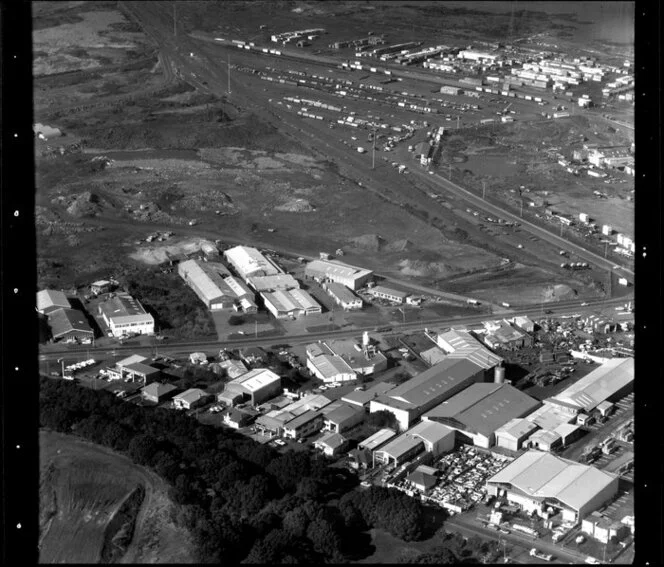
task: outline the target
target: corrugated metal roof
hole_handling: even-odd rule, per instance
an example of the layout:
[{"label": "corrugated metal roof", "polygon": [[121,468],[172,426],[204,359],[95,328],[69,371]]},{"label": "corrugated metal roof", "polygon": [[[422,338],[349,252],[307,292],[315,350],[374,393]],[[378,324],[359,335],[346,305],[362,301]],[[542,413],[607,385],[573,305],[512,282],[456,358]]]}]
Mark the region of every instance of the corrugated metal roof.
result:
[{"label": "corrugated metal roof", "polygon": [[277,275],[259,276],[255,276],[248,278],[249,283],[259,292],[263,291],[296,289],[300,287],[299,282],[294,277],[289,274],[275,274]]},{"label": "corrugated metal roof", "polygon": [[237,246],[224,252],[224,256],[233,264],[242,277],[246,278],[252,275],[275,275],[282,272],[255,248],[243,246]]},{"label": "corrugated metal roof", "polygon": [[626,386],[634,380],[634,358],[616,358],[607,361],[564,391],[557,394],[554,398],[574,405],[587,411],[594,409],[599,403],[605,400]]},{"label": "corrugated metal roof", "polygon": [[327,433],[320,437],[315,443],[319,445],[325,446],[333,450],[343,446],[347,441],[345,437],[338,433]]},{"label": "corrugated metal roof", "polygon": [[369,290],[372,295],[378,294],[379,293],[403,299],[403,298],[407,297],[411,293],[400,290],[398,290],[384,286],[375,286]]},{"label": "corrugated metal roof", "polygon": [[322,274],[336,275],[337,276],[347,278],[357,279],[373,273],[369,270],[353,266],[336,261],[313,260],[306,266],[305,271],[310,272],[318,272]]},{"label": "corrugated metal roof", "polygon": [[208,395],[207,393],[200,389],[195,388],[191,388],[182,393],[177,395],[174,399],[182,400],[187,402],[191,404]]},{"label": "corrugated metal roof", "polygon": [[524,418],[514,418],[496,430],[495,434],[509,437],[512,439],[517,440],[522,438],[537,429],[539,427],[534,423]]},{"label": "corrugated metal roof", "polygon": [[146,386],[140,390],[147,395],[153,396],[160,397],[177,389],[177,387],[168,383],[164,383],[154,382]]},{"label": "corrugated metal roof", "polygon": [[315,419],[320,416],[320,412],[315,410],[307,410],[302,414],[287,422],[284,427],[288,429],[295,429]]},{"label": "corrugated metal roof", "polygon": [[123,294],[114,296],[105,302],[99,305],[99,310],[109,318],[117,322],[127,323],[128,322],[146,322],[144,321],[154,322],[152,315],[148,314],[138,300],[127,294]]},{"label": "corrugated metal roof", "polygon": [[328,292],[339,301],[342,303],[351,303],[361,301],[361,299],[356,295],[347,287],[341,284],[334,282],[330,282],[326,284],[326,286]]},{"label": "corrugated metal roof", "polygon": [[84,333],[89,334],[91,338],[94,333],[83,313],[79,311],[71,309],[61,308],[49,314],[48,321],[53,337],[57,338],[67,333],[72,332]]},{"label": "corrugated metal roof", "polygon": [[268,369],[262,369],[258,368],[250,371],[232,380],[229,384],[235,384],[239,385],[250,393],[253,393],[264,387],[272,384],[276,382],[280,382],[281,378],[276,374]]},{"label": "corrugated metal roof", "polygon": [[71,305],[65,294],[61,291],[55,290],[42,290],[37,293],[37,309],[40,311],[53,307],[71,308]]},{"label": "corrugated metal roof", "polygon": [[233,291],[223,279],[231,274],[223,264],[212,262],[201,262],[197,260],[190,260],[178,264],[178,273],[191,285],[195,287],[203,296],[208,303],[226,297],[234,298],[236,297]]},{"label": "corrugated metal roof", "polygon": [[375,433],[363,441],[358,444],[358,447],[367,449],[372,451],[394,437],[396,434],[392,429],[384,428]]},{"label": "corrugated metal roof", "polygon": [[326,354],[321,354],[309,360],[311,364],[313,364],[323,377],[323,379],[330,379],[342,374],[354,374],[354,372],[350,366],[340,357]]},{"label": "corrugated metal roof", "polygon": [[359,414],[364,414],[364,409],[356,406],[352,406],[346,403],[339,401],[335,401],[321,410],[326,420],[336,424],[342,424],[346,421],[355,417]]},{"label": "corrugated metal roof", "polygon": [[121,360],[116,363],[116,367],[120,368],[128,366],[132,364],[142,362],[148,359],[142,355],[134,354],[126,358]]}]

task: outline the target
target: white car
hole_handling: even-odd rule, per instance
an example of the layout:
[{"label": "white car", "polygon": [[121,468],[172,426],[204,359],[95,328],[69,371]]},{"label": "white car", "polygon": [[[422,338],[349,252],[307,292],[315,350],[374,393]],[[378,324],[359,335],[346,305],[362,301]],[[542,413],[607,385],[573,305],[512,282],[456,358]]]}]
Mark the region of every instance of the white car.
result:
[{"label": "white car", "polygon": [[323,391],[328,389],[329,386],[325,385],[323,385],[319,387],[319,390]]},{"label": "white car", "polygon": [[277,439],[274,441],[276,445],[281,446],[285,446],[286,444],[283,440],[279,439]]}]

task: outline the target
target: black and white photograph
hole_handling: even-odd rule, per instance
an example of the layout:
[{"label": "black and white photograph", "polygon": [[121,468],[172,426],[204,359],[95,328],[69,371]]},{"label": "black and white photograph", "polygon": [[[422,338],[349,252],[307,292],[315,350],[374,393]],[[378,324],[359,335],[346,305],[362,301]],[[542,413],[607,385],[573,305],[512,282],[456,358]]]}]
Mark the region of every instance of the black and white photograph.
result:
[{"label": "black and white photograph", "polygon": [[31,1],[36,297],[29,291],[38,325],[38,519],[38,563],[385,564],[633,564],[639,556],[635,523],[635,263],[646,254],[635,238],[635,186],[648,169],[644,159],[635,164],[635,112],[642,100],[636,87],[636,2],[371,0]]}]

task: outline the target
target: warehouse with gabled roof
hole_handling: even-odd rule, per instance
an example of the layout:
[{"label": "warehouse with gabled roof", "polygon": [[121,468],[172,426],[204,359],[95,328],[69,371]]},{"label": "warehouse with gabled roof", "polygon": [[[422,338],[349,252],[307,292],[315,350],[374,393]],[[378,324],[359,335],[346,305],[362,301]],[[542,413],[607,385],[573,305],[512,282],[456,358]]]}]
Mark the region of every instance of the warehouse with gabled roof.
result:
[{"label": "warehouse with gabled roof", "polygon": [[371,279],[373,272],[369,270],[350,265],[334,260],[314,260],[305,266],[305,277],[311,278],[321,282],[329,281],[341,284],[352,290],[356,290],[362,287]]},{"label": "warehouse with gabled roof", "polygon": [[535,512],[543,516],[550,506],[554,511],[560,511],[564,521],[576,523],[611,499],[618,491],[618,476],[547,453],[534,450],[525,453],[513,461],[487,481],[487,492],[494,496],[502,493],[509,502],[517,505],[528,513]]},{"label": "warehouse with gabled roof", "polygon": [[224,251],[224,257],[233,267],[241,278],[246,281],[253,276],[267,276],[280,274],[284,272],[276,264],[262,254],[255,248],[243,246],[237,246]]}]

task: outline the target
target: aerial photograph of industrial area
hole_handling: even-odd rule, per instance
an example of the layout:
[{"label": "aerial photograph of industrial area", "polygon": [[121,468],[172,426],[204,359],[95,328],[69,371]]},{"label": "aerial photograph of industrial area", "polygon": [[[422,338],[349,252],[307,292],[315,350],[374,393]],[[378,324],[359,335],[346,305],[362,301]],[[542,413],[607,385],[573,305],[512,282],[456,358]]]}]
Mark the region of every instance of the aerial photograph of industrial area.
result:
[{"label": "aerial photograph of industrial area", "polygon": [[635,562],[634,377],[635,296],[635,6],[634,2],[146,0],[31,2],[37,287],[32,297],[39,326],[39,481],[38,554],[40,563],[365,563],[631,564]]}]

